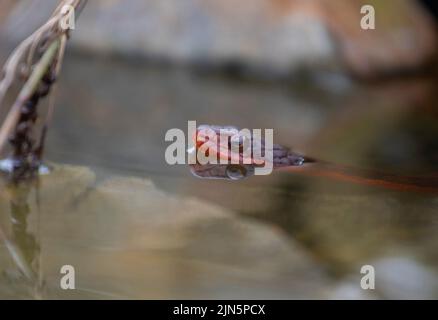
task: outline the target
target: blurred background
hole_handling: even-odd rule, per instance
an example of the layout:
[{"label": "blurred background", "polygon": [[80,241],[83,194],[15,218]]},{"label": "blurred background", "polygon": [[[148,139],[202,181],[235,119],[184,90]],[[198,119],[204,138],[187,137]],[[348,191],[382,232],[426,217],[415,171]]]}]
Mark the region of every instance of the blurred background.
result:
[{"label": "blurred background", "polygon": [[[56,94],[56,112],[48,133],[45,159],[55,170],[39,179],[38,185],[12,189],[2,184],[0,195],[0,298],[69,298],[284,299],[307,298],[330,299],[438,299],[438,196],[429,194],[396,191],[285,172],[234,182],[195,179],[186,166],[168,166],[164,160],[166,130],[177,127],[186,131],[187,121],[247,128],[274,128],[274,141],[321,160],[394,174],[438,178],[438,126],[436,5],[433,1],[395,0],[259,0],[243,1],[219,0],[90,0],[83,11],[70,38]],[[58,2],[54,0],[0,0],[0,60],[2,65],[12,50],[48,18]],[[59,289],[60,268],[69,263],[76,269],[76,290],[66,291]],[[373,264],[376,271],[376,290],[360,289],[360,267]],[[375,6],[376,30],[362,30],[360,8],[367,3]],[[4,106],[10,106],[15,98],[11,93]]]}]

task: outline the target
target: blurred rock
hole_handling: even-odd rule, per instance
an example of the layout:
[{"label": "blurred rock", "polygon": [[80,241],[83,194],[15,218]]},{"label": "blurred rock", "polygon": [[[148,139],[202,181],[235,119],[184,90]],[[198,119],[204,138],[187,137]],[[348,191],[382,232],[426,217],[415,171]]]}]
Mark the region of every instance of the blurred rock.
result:
[{"label": "blurred rock", "polygon": [[[324,9],[322,13],[323,19],[336,38],[343,60],[352,72],[359,76],[366,77],[372,77],[378,75],[410,70],[420,67],[429,61],[436,52],[437,41],[436,36],[436,26],[431,16],[420,6],[418,1],[409,0],[395,1],[365,0],[337,0],[335,1],[319,1]],[[365,31],[360,28],[360,20],[362,16],[359,9],[365,4],[374,5],[376,17],[376,29]]]},{"label": "blurred rock", "polygon": [[[36,199],[30,189],[17,199],[16,193],[0,191],[0,287],[0,298],[24,298],[35,297],[34,282],[26,280],[19,271],[16,253],[29,252],[33,258],[25,261],[34,274],[42,274],[45,286],[38,289],[37,297],[54,298],[216,298],[253,298],[257,299],[322,297],[329,289],[331,282],[329,275],[296,243],[290,239],[278,228],[242,217],[227,209],[195,197],[182,197],[160,190],[148,179],[124,177],[106,177],[96,183],[94,174],[88,168],[56,165],[50,175],[41,177]],[[77,290],[60,290],[59,285],[59,267],[67,263],[73,265],[80,275],[77,281]],[[11,203],[19,201],[25,209],[23,220],[27,226],[20,231],[11,227],[20,212],[14,212]],[[38,243],[30,247],[28,242],[19,242],[14,240],[24,236],[33,238]],[[6,240],[15,245],[3,245]],[[42,265],[37,264],[36,257],[41,261]]]},{"label": "blurred rock", "polygon": [[[231,66],[265,76],[285,76],[301,69],[347,69],[360,76],[368,76],[418,67],[427,61],[435,50],[434,27],[430,17],[416,2],[405,0],[390,2],[357,0],[317,1],[289,0],[254,0],[250,2],[226,0],[149,0],[113,1],[95,0],[89,2],[77,27],[73,43],[77,47],[88,51],[143,56],[152,58],[214,66]],[[16,41],[25,37],[48,16],[55,5],[56,0],[22,2],[11,16],[5,32]],[[363,4],[374,4],[376,9],[376,30],[365,31],[360,28],[360,9]]]},{"label": "blurred rock", "polygon": [[[112,284],[121,289],[129,282],[131,290],[118,294],[144,298],[201,298],[284,298],[321,297],[330,284],[329,278],[311,257],[277,228],[241,217],[226,209],[194,197],[179,197],[160,190],[148,179],[114,177],[101,183],[83,199],[75,212],[78,217],[88,217],[88,224],[76,233],[76,242],[90,242],[98,257],[78,258],[90,281],[100,283],[99,290],[106,291]],[[111,257],[118,267],[104,267],[104,261]],[[112,279],[105,284],[105,277]]]},{"label": "blurred rock", "polygon": [[421,263],[413,257],[407,257],[401,256],[399,257],[383,258],[372,264],[375,268],[376,278],[376,288],[384,298],[391,299],[436,299],[438,296],[438,275],[431,269]]},{"label": "blurred rock", "polygon": [[10,12],[13,8],[16,2],[17,1],[11,0],[2,0],[0,3],[0,27],[4,21],[10,13]]},{"label": "blurred rock", "polygon": [[[51,173],[46,175],[42,175],[38,182],[39,187],[38,196],[51,203],[51,210],[64,212],[65,207],[69,206],[73,200],[79,197],[95,184],[95,175],[93,171],[85,167],[81,167],[65,165],[61,166],[53,164],[49,164]],[[7,202],[21,193],[27,194],[22,189],[28,190],[30,186],[24,185],[16,187],[8,181],[2,173],[0,176],[0,209],[5,212],[9,212]]]},{"label": "blurred rock", "polygon": [[391,251],[400,253],[400,255],[389,255],[385,257],[380,257],[369,264],[374,267],[375,277],[375,288],[366,290],[362,289],[360,285],[363,274],[359,273],[359,267],[349,276],[345,277],[344,281],[339,282],[331,292],[328,298],[335,299],[399,299],[403,300],[408,299],[436,299],[438,296],[438,276],[436,271],[416,256],[401,254],[403,250],[395,246]]},{"label": "blurred rock", "polygon": [[358,300],[373,299],[382,298],[374,294],[372,290],[363,290],[360,286],[360,281],[357,279],[352,278],[354,277],[350,277],[342,281],[339,282],[330,293],[330,295],[328,295],[328,299],[337,300],[343,299],[346,300]]}]

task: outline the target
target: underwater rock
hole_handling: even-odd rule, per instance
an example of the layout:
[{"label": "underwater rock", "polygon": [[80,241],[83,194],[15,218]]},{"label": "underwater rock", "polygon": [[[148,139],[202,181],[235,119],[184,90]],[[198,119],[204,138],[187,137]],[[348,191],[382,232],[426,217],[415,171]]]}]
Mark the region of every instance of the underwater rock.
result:
[{"label": "underwater rock", "polygon": [[0,208],[4,205],[3,212],[9,212],[7,201],[12,200],[18,196],[22,200],[29,198],[30,203],[36,199],[41,205],[41,210],[46,211],[45,205],[49,206],[46,210],[63,212],[68,210],[69,206],[73,203],[95,183],[95,173],[89,168],[70,165],[61,165],[49,163],[48,166],[50,173],[40,175],[38,179],[28,182],[21,182],[17,186],[8,181],[6,175],[0,176],[0,200]]},{"label": "underwater rock", "polygon": [[[77,208],[76,214],[81,216],[86,215],[90,218],[90,226],[94,226],[94,230],[82,231],[80,236],[83,240],[89,238],[91,233],[101,235],[100,239],[94,242],[97,251],[111,251],[125,275],[136,274],[138,278],[142,279],[130,294],[139,297],[165,297],[165,292],[173,298],[194,298],[198,297],[221,298],[239,297],[254,298],[319,296],[327,282],[324,273],[300,247],[285,236],[279,229],[240,217],[229,210],[193,197],[183,197],[172,195],[160,190],[149,180],[136,178],[113,177],[98,185],[96,189],[88,194]],[[97,270],[107,269],[100,260],[89,257],[86,261]],[[155,293],[144,286],[147,282],[148,287],[159,288]],[[128,277],[127,282],[135,283],[135,279]],[[130,259],[134,259],[136,264],[126,263]],[[105,270],[104,274],[108,274],[109,270]]]},{"label": "underwater rock", "polygon": [[[177,196],[158,189],[150,180],[131,177],[106,177],[96,184],[94,175],[89,168],[54,165],[54,171],[49,175],[40,177],[37,202],[32,191],[19,199],[26,211],[25,217],[27,227],[21,230],[21,236],[32,237],[37,244],[29,248],[27,243],[18,242],[14,247],[20,252],[27,252],[30,257],[29,266],[36,274],[42,273],[46,287],[38,294],[43,297],[72,298],[78,297],[99,298],[280,298],[320,297],[328,290],[329,278],[311,257],[277,227],[244,218],[226,209],[197,198]],[[13,243],[20,235],[8,230],[15,214],[10,207],[11,201],[17,202],[16,198],[0,197],[0,205],[3,215],[0,220],[2,228]],[[73,265],[78,279],[77,290],[70,292],[59,289],[59,269],[66,264]],[[20,280],[13,281],[8,277],[0,279],[0,283],[6,283],[4,293],[0,288],[0,296],[27,296],[23,292],[31,283]],[[8,274],[13,274],[14,266],[11,254],[5,247],[0,247],[0,259]],[[37,255],[42,262],[41,271],[35,261]],[[13,293],[16,288],[21,293]]]},{"label": "underwater rock", "polygon": [[[89,168],[66,165],[48,164],[51,169],[50,174],[42,174],[38,179],[14,181],[9,181],[8,174],[2,173],[0,179],[0,298],[8,299],[15,298],[33,298],[40,299],[44,294],[43,284],[39,280],[39,276],[43,271],[40,265],[45,246],[44,239],[51,231],[62,237],[64,234],[55,230],[46,229],[56,216],[67,217],[72,207],[82,194],[95,183],[95,175]],[[71,228],[65,220],[61,226]],[[47,235],[45,230],[49,230]]]}]

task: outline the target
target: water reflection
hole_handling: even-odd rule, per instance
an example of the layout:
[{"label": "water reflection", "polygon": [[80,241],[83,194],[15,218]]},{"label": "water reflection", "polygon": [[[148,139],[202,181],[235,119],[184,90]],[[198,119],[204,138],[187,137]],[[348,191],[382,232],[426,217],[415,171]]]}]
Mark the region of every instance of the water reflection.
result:
[{"label": "water reflection", "polygon": [[[29,179],[25,181],[17,181],[6,179],[8,181],[4,187],[3,192],[8,195],[9,201],[9,229],[4,224],[0,225],[0,237],[10,256],[15,265],[15,269],[9,269],[3,270],[3,275],[6,281],[12,282],[19,286],[23,285],[32,297],[38,299],[42,298],[44,287],[44,281],[42,277],[40,266],[41,250],[37,235],[29,230],[28,221],[31,215],[39,215],[38,211],[33,213],[29,204],[29,198],[32,190],[37,189],[37,179]],[[10,230],[8,235],[5,230]]]}]

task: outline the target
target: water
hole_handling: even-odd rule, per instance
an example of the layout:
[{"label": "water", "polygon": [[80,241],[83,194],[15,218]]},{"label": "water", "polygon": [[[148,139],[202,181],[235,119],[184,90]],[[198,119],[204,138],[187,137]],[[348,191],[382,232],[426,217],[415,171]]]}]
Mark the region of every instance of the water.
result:
[{"label": "water", "polygon": [[[52,172],[30,186],[13,187],[3,182],[0,194],[0,298],[377,298],[438,298],[438,197],[430,194],[400,192],[278,171],[267,177],[255,176],[238,182],[195,179],[187,166],[169,166],[164,162],[165,132],[171,128],[186,129],[188,119],[202,123],[254,128],[274,128],[274,140],[305,154],[332,162],[406,175],[431,175],[438,172],[437,115],[435,80],[422,78],[395,80],[366,85],[351,85],[339,75],[324,75],[274,82],[254,81],[175,66],[153,66],[137,62],[69,54],[60,80],[55,117],[48,135],[46,157]],[[360,289],[360,267],[373,264],[376,271],[376,291]],[[59,286],[63,264],[75,267],[76,290],[62,290]]]}]

